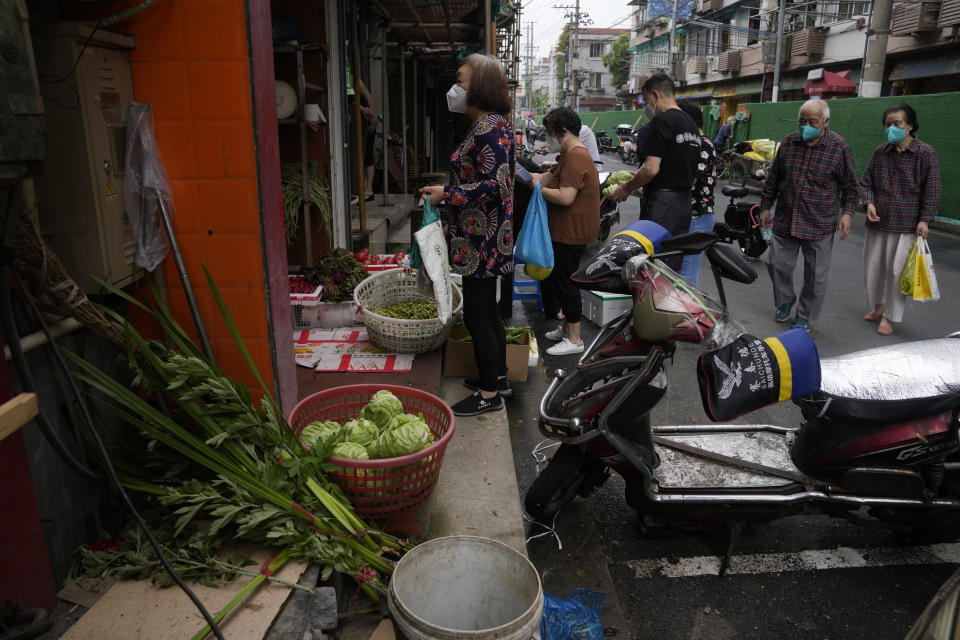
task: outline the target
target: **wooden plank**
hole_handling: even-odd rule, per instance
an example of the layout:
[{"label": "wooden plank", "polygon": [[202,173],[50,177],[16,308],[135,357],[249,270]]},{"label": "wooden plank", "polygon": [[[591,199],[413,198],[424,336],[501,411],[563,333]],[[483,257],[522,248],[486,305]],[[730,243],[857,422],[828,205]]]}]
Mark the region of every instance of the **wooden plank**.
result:
[{"label": "wooden plank", "polygon": [[[119,580],[62,636],[63,640],[183,640],[198,632],[205,624],[201,615],[184,593],[177,587],[160,588],[145,580],[133,581]],[[231,640],[261,640],[290,593],[290,587],[267,581],[247,597],[220,625],[225,637]],[[191,588],[213,616],[253,578],[241,576],[234,581],[215,588],[191,584]],[[291,582],[297,582],[307,566],[303,561],[289,561],[275,576]],[[258,564],[246,567],[253,570],[269,556],[267,550],[241,543],[230,549],[252,557]]]},{"label": "wooden plank", "polygon": [[0,405],[0,440],[4,439],[29,421],[38,414],[38,405],[36,395],[32,393],[21,393],[10,400]]}]

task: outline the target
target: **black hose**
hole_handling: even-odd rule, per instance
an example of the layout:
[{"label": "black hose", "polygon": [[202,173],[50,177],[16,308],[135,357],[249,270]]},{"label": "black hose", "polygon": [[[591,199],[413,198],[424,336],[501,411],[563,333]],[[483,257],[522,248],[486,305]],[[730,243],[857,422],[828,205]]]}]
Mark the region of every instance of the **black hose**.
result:
[{"label": "black hose", "polygon": [[[163,567],[198,609],[218,640],[224,640],[222,633],[210,613],[191,589],[183,581],[170,564],[152,532],[136,508],[119,480],[105,445],[93,421],[88,407],[71,376],[68,376],[72,390],[76,395],[91,434],[100,452],[110,480],[120,495],[154,550]],[[19,339],[13,319],[10,302],[10,282],[13,260],[12,240],[16,219],[19,215],[22,196],[22,187],[19,183],[12,191],[5,222],[5,233],[0,251],[0,301],[4,331],[8,337],[22,385],[30,384],[32,391],[32,379],[19,343]],[[43,330],[62,365],[66,370],[66,364],[42,316],[30,297],[26,296]],[[62,448],[62,442],[51,429],[51,434]],[[80,465],[66,452],[73,464]],[[100,479],[99,475],[93,474],[93,478]]]},{"label": "black hose", "polygon": [[[36,388],[20,344],[20,340],[12,310],[11,281],[14,255],[13,246],[13,237],[22,206],[22,183],[18,183],[10,192],[4,223],[4,234],[0,248],[0,324],[12,354],[15,367],[22,388],[28,392],[34,392]],[[102,477],[78,461],[65,445],[51,425],[41,407],[35,419],[37,424],[44,436],[61,459],[75,472],[85,478],[100,481]]]}]

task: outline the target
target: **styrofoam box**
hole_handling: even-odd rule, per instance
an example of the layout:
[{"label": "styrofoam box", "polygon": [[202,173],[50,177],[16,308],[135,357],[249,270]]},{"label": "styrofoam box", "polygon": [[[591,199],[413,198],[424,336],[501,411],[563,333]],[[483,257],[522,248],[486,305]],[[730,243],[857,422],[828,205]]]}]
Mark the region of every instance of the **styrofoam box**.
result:
[{"label": "styrofoam box", "polygon": [[582,291],[583,315],[596,325],[602,326],[631,308],[633,303],[631,295],[613,294],[595,291]]},{"label": "styrofoam box", "polygon": [[292,310],[293,328],[297,330],[319,328],[334,328],[348,326],[360,326],[364,325],[362,314],[357,312],[352,300],[340,302],[321,302],[311,306],[293,305]]},{"label": "styrofoam box", "polygon": [[[289,295],[291,304],[309,306],[318,304],[321,301],[323,286],[319,284],[311,293],[295,293],[291,292]],[[290,281],[300,277],[300,276],[290,274],[288,277]]]}]

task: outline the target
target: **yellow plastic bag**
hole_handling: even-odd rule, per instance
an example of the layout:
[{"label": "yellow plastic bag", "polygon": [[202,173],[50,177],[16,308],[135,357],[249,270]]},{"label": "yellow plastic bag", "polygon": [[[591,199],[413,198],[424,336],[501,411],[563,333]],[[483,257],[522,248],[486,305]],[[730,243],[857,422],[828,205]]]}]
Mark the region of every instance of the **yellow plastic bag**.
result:
[{"label": "yellow plastic bag", "polygon": [[937,301],[940,297],[938,285],[933,265],[932,256],[926,240],[922,236],[917,239],[917,255],[915,277],[912,296],[915,301],[924,302]]},{"label": "yellow plastic bag", "polygon": [[900,292],[904,295],[909,296],[913,295],[914,284],[916,276],[916,272],[918,252],[918,243],[915,242],[908,255],[901,273],[899,284]]}]

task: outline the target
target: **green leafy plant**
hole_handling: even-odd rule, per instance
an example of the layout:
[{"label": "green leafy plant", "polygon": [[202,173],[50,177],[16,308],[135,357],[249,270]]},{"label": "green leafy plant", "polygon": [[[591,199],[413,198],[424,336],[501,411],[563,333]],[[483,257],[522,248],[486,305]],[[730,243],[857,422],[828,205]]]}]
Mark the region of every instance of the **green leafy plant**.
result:
[{"label": "green leafy plant", "polygon": [[[302,168],[300,163],[282,163],[281,168],[281,180],[285,227],[288,244],[292,244],[299,228],[305,197],[302,181]],[[317,161],[309,161],[307,172],[306,200],[319,211],[327,236],[332,235],[332,213],[329,190],[324,184],[319,175],[318,165]]]},{"label": "green leafy plant", "polygon": [[[198,535],[197,519],[212,521],[205,535],[220,540],[241,540],[286,547],[287,556],[323,563],[325,578],[335,570],[352,576],[375,603],[385,590],[385,577],[393,570],[393,560],[410,547],[406,543],[369,527],[354,512],[344,493],[324,474],[329,467],[319,455],[308,452],[286,422],[240,338],[239,331],[211,276],[205,271],[210,290],[245,362],[250,368],[264,395],[257,403],[246,386],[224,374],[186,334],[159,299],[159,294],[151,284],[155,305],[149,306],[104,282],[106,288],[153,315],[173,345],[145,339],[116,312],[105,310],[124,325],[127,361],[136,374],[134,391],[79,357],[68,353],[78,370],[75,375],[100,392],[111,409],[143,435],[143,457],[158,453],[179,460],[175,472],[153,476],[148,467],[127,467],[121,479],[125,487],[152,495],[174,523],[168,540],[171,548],[182,548]],[[169,413],[144,399],[152,392],[162,393]]]}]

